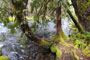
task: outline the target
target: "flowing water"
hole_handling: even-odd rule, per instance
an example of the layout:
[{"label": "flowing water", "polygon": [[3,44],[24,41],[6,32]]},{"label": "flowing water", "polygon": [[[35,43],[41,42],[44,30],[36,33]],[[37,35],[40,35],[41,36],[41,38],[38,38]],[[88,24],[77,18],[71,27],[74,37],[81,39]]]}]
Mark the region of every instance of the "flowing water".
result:
[{"label": "flowing water", "polygon": [[[11,30],[6,27],[4,27],[3,23],[0,23],[0,38],[1,42],[0,43],[0,47],[2,54],[2,56],[4,56],[8,57],[12,60],[37,60],[41,59],[37,57],[39,57],[43,58],[43,55],[48,55],[45,53],[49,53],[52,58],[51,60],[54,60],[54,55],[53,55],[50,53],[49,52],[48,49],[47,45],[46,47],[42,47],[38,46],[33,42],[29,40],[24,36],[23,37],[19,39],[19,35],[20,36],[22,32],[18,29],[16,29],[16,33],[14,34],[13,34],[9,31]],[[47,38],[52,35],[52,32],[55,32],[55,27],[54,29],[55,25],[53,22],[49,22],[47,28],[46,26],[46,30],[43,29],[45,28],[38,28],[37,31],[38,32],[37,35],[39,35],[43,36],[43,35],[47,37]],[[63,30],[67,36],[70,34],[71,34],[70,28],[68,28],[71,24],[71,20],[70,22],[68,18],[64,18],[66,19],[62,19],[62,24]],[[50,60],[50,58],[47,58],[46,56],[46,60]]]}]

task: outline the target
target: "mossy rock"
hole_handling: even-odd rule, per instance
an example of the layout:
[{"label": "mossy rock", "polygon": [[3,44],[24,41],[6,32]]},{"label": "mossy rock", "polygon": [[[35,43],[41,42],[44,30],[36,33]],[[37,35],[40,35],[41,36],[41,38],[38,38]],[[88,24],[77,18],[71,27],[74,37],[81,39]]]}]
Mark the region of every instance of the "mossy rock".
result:
[{"label": "mossy rock", "polygon": [[0,60],[10,60],[8,57],[0,56]]}]

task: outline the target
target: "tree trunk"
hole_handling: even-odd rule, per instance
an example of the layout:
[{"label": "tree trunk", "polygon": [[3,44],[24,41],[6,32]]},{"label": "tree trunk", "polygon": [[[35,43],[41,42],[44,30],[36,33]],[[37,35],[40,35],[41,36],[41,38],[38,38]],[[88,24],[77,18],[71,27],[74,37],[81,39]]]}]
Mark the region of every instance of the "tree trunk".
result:
[{"label": "tree trunk", "polygon": [[74,8],[75,10],[75,12],[79,20],[79,21],[83,27],[85,31],[89,31],[90,33],[90,7],[87,5],[89,0],[71,0]]},{"label": "tree trunk", "polygon": [[[61,17],[60,17],[61,16],[61,6],[58,7],[56,11],[56,36],[55,36],[55,43],[51,46],[51,51],[52,53],[56,53],[56,60],[82,60],[83,59],[83,60],[89,60],[81,53],[79,49],[74,46],[74,44],[71,41],[68,40],[68,37],[64,33],[61,26]],[[81,58],[83,58],[81,59]]]},{"label": "tree trunk", "polygon": [[[13,0],[11,0],[12,4],[16,13],[15,13],[16,19],[18,20],[19,25],[23,33],[31,40],[38,44],[38,45],[43,46],[47,45],[48,46],[52,44],[52,41],[47,41],[45,38],[40,38],[34,35],[31,30],[28,24],[28,23],[25,16],[25,12],[24,12],[24,9],[26,9],[27,3],[28,3],[28,0],[24,0],[24,1],[20,0],[18,2],[13,2]],[[23,1],[25,4],[23,4]],[[20,4],[20,5],[19,5]],[[25,5],[26,4],[26,5]]]}]

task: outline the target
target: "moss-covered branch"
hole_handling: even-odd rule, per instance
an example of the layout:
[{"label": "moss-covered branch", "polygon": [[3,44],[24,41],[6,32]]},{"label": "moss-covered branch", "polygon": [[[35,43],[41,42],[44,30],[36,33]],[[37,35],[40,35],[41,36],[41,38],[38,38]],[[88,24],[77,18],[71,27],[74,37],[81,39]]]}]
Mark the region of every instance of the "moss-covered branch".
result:
[{"label": "moss-covered branch", "polygon": [[71,18],[77,28],[78,28],[79,32],[84,33],[85,32],[83,28],[79,22],[78,23],[78,19],[77,21],[75,17],[74,17],[69,9],[65,3],[63,1],[63,6],[65,7],[67,12]]},{"label": "moss-covered branch", "polygon": [[[48,41],[42,38],[40,38],[34,35],[31,30],[29,26],[25,16],[24,17],[25,13],[23,10],[26,8],[28,2],[28,0],[23,1],[21,0],[20,0],[16,1],[18,0],[15,1],[11,0],[12,3],[14,7],[14,9],[16,13],[15,14],[18,21],[19,25],[20,26],[22,31],[24,32],[22,33],[26,33],[25,34],[29,39],[33,41],[39,45],[42,45],[40,46],[45,45],[51,45],[53,43],[50,41]],[[22,4],[25,3],[26,5]],[[20,5],[19,6],[19,4],[20,4]]]},{"label": "moss-covered branch", "polygon": [[90,17],[89,13],[90,9],[89,11],[90,6],[89,8],[90,4],[90,1],[88,0],[71,0],[72,2],[72,4],[74,8],[76,14],[80,23],[84,29],[86,31],[90,32],[90,27],[89,29],[90,23]]}]

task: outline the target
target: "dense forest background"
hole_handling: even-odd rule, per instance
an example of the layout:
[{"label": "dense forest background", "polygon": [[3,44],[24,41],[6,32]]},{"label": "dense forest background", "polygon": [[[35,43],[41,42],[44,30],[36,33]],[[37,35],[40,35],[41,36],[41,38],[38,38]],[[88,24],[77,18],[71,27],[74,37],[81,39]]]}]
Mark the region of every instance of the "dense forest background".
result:
[{"label": "dense forest background", "polygon": [[0,60],[89,60],[90,58],[90,20],[90,0],[0,0]]}]

